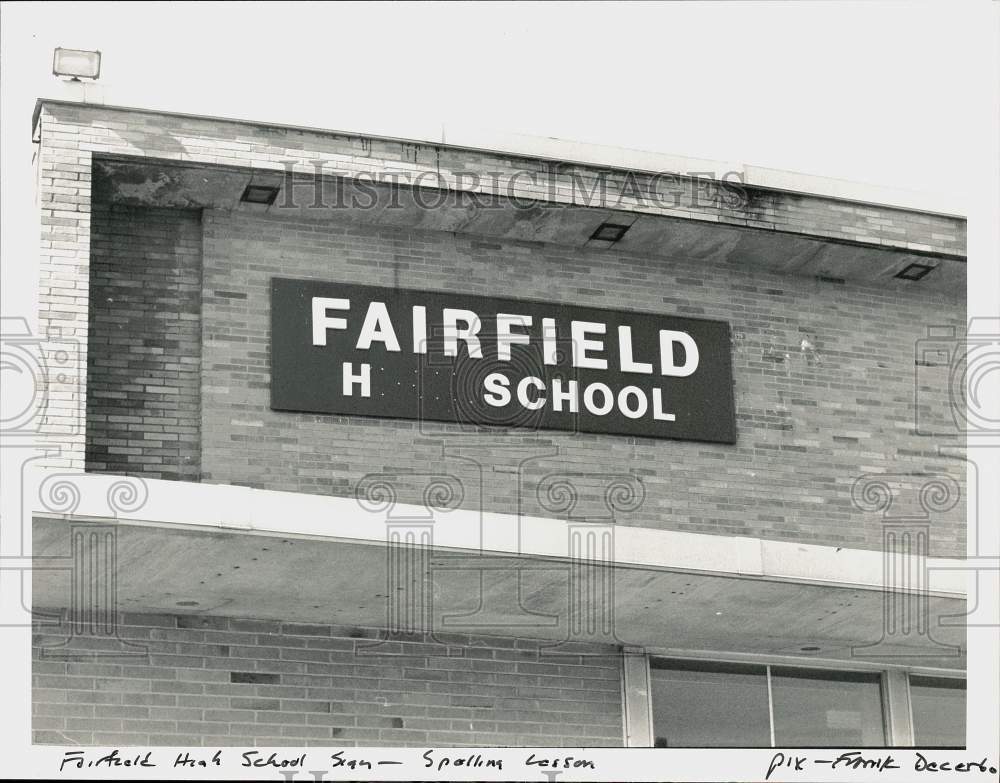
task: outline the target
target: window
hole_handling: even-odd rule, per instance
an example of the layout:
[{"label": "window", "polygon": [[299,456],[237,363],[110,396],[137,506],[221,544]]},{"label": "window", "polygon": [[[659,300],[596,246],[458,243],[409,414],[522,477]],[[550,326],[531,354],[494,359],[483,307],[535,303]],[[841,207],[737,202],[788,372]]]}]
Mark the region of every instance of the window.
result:
[{"label": "window", "polygon": [[655,661],[651,662],[654,745],[658,747],[770,747],[768,692],[766,667],[679,661]]},{"label": "window", "polygon": [[653,659],[651,663],[651,687],[654,745],[658,747],[769,747],[773,746],[826,747],[886,746],[880,674],[679,660]]},{"label": "window", "polygon": [[839,747],[859,747],[886,746],[886,740],[882,709],[881,678],[879,673],[836,672],[772,667],[771,675],[776,745],[780,746]]},{"label": "window", "polygon": [[915,745],[921,747],[966,747],[965,726],[966,683],[957,678],[936,678],[911,675],[909,679],[910,687],[910,699]]}]

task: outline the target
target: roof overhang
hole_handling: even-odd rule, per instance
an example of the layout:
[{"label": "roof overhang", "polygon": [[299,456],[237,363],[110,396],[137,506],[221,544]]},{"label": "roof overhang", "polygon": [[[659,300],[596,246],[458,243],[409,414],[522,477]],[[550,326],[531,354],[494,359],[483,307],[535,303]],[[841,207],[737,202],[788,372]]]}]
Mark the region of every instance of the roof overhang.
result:
[{"label": "roof overhang", "polygon": [[[419,580],[427,597],[425,631],[600,642],[695,653],[724,652],[947,668],[965,667],[964,574],[952,560],[932,558],[920,565],[904,557],[897,567],[926,566],[928,590],[918,593],[886,592],[883,553],[743,538],[648,530],[602,521],[524,517],[418,506],[367,507],[353,499],[167,481],[142,481],[107,475],[78,475],[72,480],[77,490],[64,514],[38,503],[33,515],[33,601],[36,608],[71,606],[78,534],[99,527],[114,538],[118,606],[121,610],[223,615],[384,628],[395,592]],[[888,634],[885,623],[887,606],[923,611],[928,624],[923,632]],[[40,473],[24,496],[45,499],[65,475]],[[570,556],[568,544],[574,535],[602,539],[585,562]],[[572,589],[593,590],[585,621],[573,614]],[[395,584],[390,574],[407,562],[413,579]],[[428,549],[406,543],[426,535],[433,544]],[[108,512],[116,494],[131,505]]]},{"label": "roof overhang", "polygon": [[[32,131],[36,134],[42,107],[46,105],[91,105],[110,110],[267,128],[295,133],[328,134],[366,138],[411,145],[423,145],[585,166],[642,172],[669,172],[682,176],[705,176],[707,172],[724,172],[739,179],[745,185],[765,190],[840,200],[855,204],[906,210],[965,219],[967,208],[940,194],[822,176],[731,161],[714,160],[556,138],[505,132],[490,127],[449,124],[440,126],[440,134],[403,136],[380,129],[335,129],[268,121],[255,116],[219,116],[170,111],[152,106],[122,106],[105,103],[103,99],[64,97],[37,98],[32,115]],[[78,85],[65,85],[78,94]]]},{"label": "roof overhang", "polygon": [[[464,183],[429,174],[416,185],[365,175],[314,175],[137,157],[94,155],[94,199],[99,202],[140,206],[243,211],[267,219],[357,223],[362,225],[460,233],[520,242],[554,243],[560,246],[608,250],[670,261],[679,260],[720,264],[745,273],[762,272],[809,277],[828,284],[842,284],[848,281],[910,291],[914,285],[949,295],[965,295],[966,265],[963,257],[885,245],[706,220],[702,217],[679,217],[635,208],[611,208],[605,200],[594,206],[560,200],[558,194],[539,192],[533,199],[463,188]],[[272,205],[243,203],[240,198],[250,184],[280,189]],[[623,238],[614,243],[592,238],[595,228],[606,222],[629,226]],[[932,274],[917,283],[894,277],[912,263],[932,267]]]}]

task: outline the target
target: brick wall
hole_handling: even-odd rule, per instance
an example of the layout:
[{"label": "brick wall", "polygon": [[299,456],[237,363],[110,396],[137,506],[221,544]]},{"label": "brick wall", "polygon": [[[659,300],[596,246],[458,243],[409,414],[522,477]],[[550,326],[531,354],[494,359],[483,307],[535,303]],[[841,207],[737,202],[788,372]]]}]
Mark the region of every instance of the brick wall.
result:
[{"label": "brick wall", "polygon": [[72,127],[56,127],[38,150],[36,164],[40,226],[38,335],[42,338],[41,352],[50,367],[59,369],[47,373],[44,411],[36,422],[37,435],[54,454],[47,461],[53,466],[81,468],[84,462],[85,446],[85,381],[87,369],[88,272],[90,247],[92,154],[83,147],[80,134]]},{"label": "brick wall", "polygon": [[363,629],[217,617],[126,614],[119,628],[120,638],[138,646],[141,654],[130,658],[108,657],[112,642],[91,637],[68,638],[64,624],[37,624],[33,648],[33,737],[38,744],[223,746],[322,745],[351,746],[622,746],[621,657],[614,648],[579,645],[567,654],[543,653],[529,640],[450,635],[440,638],[453,652],[448,657],[425,639],[387,643],[382,656],[359,652],[377,638],[377,632]]},{"label": "brick wall", "polygon": [[[40,141],[37,163],[41,226],[40,251],[39,331],[49,341],[48,354],[70,356],[48,382],[47,405],[39,425],[40,434],[59,448],[59,456],[47,458],[48,465],[83,469],[85,463],[84,408],[87,349],[92,163],[94,156],[129,156],[250,167],[255,171],[315,173],[315,160],[328,161],[327,174],[380,177],[389,172],[408,178],[431,174],[446,186],[471,188],[467,172],[484,173],[473,189],[478,192],[507,192],[518,198],[542,197],[560,203],[587,203],[586,195],[602,177],[607,185],[607,203],[616,207],[700,220],[834,238],[851,242],[963,257],[965,253],[965,221],[960,218],[852,203],[808,195],[750,189],[738,205],[716,197],[718,189],[671,178],[652,183],[643,175],[488,152],[267,125],[119,109],[113,107],[46,101],[37,108],[34,127]],[[664,191],[651,200],[649,188]]]},{"label": "brick wall", "polygon": [[[932,324],[964,325],[964,303],[899,280],[878,288],[748,272],[677,259],[671,263],[619,253],[521,242],[485,241],[468,236],[206,210],[204,219],[202,469],[206,481],[324,494],[351,495],[366,473],[395,473],[400,501],[421,503],[424,480],[404,475],[432,470],[454,474],[465,486],[465,507],[510,512],[532,515],[553,516],[539,502],[538,486],[546,476],[572,474],[579,493],[573,516],[599,518],[609,514],[603,498],[608,469],[641,477],[646,501],[634,512],[616,514],[619,524],[866,548],[882,547],[880,516],[863,514],[851,501],[851,483],[866,473],[949,473],[961,482],[965,465],[935,453],[948,438],[922,438],[914,432],[916,371],[921,372],[926,408],[946,415],[946,371],[914,367],[915,344]],[[269,411],[269,280],[274,275],[478,294],[502,294],[599,307],[718,318],[731,322],[739,441],[735,446],[586,434],[516,431],[507,436],[470,435],[454,425]],[[944,556],[964,553],[964,504],[932,518],[931,553]],[[521,464],[522,486],[506,471]]]},{"label": "brick wall", "polygon": [[[200,466],[203,480],[305,492],[350,495],[368,473],[450,472],[464,482],[466,507],[551,516],[539,503],[538,483],[552,474],[574,474],[580,499],[573,516],[607,518],[602,482],[609,466],[642,478],[646,502],[634,512],[615,512],[620,524],[867,548],[882,547],[880,516],[859,511],[851,501],[850,486],[862,473],[949,473],[961,480],[964,466],[936,454],[947,438],[922,438],[914,433],[914,394],[946,416],[947,368],[914,368],[914,347],[930,325],[964,326],[963,301],[942,297],[933,287],[889,279],[878,286],[836,283],[679,259],[655,259],[612,252],[436,233],[211,210],[204,214],[203,357]],[[268,409],[268,278],[271,274],[485,294],[501,292],[584,305],[725,319],[732,324],[739,440],[735,447],[605,436],[520,432],[501,438],[463,436],[454,426],[275,413]],[[42,196],[65,208],[43,210],[43,220],[72,223],[46,229],[52,254],[43,256],[42,313],[47,322],[87,335],[86,297],[81,295],[90,249],[89,180],[63,194],[64,177],[82,176],[92,153],[139,155],[282,170],[285,161],[296,160],[296,170],[312,173],[312,158],[335,161],[351,172],[551,169],[549,163],[487,153],[212,120],[52,104],[41,111]],[[964,222],[954,218],[849,204],[803,195],[773,194],[748,201],[744,215],[732,216],[709,205],[697,216],[690,205],[668,214],[843,238],[954,254],[964,248]],[[98,428],[127,422],[95,422],[90,466],[101,462],[97,447],[141,449],[126,468],[146,475],[197,474],[187,440],[165,441],[173,399],[139,402],[152,432]],[[932,519],[931,554],[946,556],[964,553],[963,504]],[[396,481],[402,501],[421,502],[423,487],[402,478]],[[93,301],[95,325],[112,324],[114,303]],[[98,247],[94,259],[124,259],[130,250]],[[72,422],[71,403],[57,398],[51,412]],[[164,358],[159,374],[171,373],[189,353]],[[510,467],[523,463],[523,485],[511,478]],[[54,246],[55,232],[66,229],[67,248]],[[131,242],[125,233],[111,233],[111,245]],[[95,414],[107,399],[95,394],[89,409]],[[169,304],[190,315],[191,299]],[[574,198],[557,188],[556,201]],[[558,168],[567,177],[579,167]]]},{"label": "brick wall", "polygon": [[142,475],[150,478],[198,480],[200,473],[201,233],[200,212],[191,210],[135,208],[94,203],[91,238],[86,460],[86,470]]}]

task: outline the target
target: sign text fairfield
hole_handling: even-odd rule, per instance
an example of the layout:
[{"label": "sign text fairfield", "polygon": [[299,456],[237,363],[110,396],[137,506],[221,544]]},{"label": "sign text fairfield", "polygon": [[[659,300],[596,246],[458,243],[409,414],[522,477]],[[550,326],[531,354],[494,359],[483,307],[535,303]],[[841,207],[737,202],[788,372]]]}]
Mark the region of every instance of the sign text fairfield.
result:
[{"label": "sign text fairfield", "polygon": [[545,302],[312,281],[273,278],[271,305],[271,407],[276,410],[454,422],[477,427],[550,429],[732,443],[736,439],[729,327],[726,322],[643,313],[632,313]]}]

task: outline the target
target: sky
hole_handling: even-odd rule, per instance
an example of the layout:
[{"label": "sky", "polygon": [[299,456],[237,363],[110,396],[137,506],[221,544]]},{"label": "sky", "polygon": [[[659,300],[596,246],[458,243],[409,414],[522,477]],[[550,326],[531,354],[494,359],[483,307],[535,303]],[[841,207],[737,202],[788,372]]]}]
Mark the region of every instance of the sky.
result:
[{"label": "sky", "polygon": [[50,70],[55,46],[103,51],[101,86],[109,103],[438,140],[443,126],[468,126],[777,168],[951,195],[961,190],[961,169],[974,164],[974,151],[962,142],[976,96],[962,87],[982,64],[973,36],[989,34],[975,19],[984,3],[939,4],[758,3],[389,5],[205,4],[62,4],[8,3],[4,10],[4,75],[15,80],[8,105],[23,133],[34,97],[58,94],[60,86]]}]

